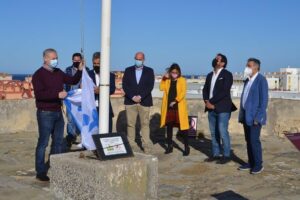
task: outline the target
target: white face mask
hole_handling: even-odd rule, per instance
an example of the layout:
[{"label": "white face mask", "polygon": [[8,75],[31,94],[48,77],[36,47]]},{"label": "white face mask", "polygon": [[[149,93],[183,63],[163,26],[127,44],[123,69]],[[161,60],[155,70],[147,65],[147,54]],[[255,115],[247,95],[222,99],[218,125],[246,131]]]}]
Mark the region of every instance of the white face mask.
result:
[{"label": "white face mask", "polygon": [[244,71],[244,76],[245,78],[249,78],[253,73],[252,68],[246,67]]}]

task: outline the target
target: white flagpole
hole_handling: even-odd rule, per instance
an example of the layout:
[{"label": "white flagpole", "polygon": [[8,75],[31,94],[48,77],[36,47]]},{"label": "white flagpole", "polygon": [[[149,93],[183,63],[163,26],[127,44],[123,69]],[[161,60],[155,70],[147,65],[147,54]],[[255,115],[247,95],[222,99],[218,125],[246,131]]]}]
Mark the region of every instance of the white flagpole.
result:
[{"label": "white flagpole", "polygon": [[101,31],[101,53],[100,76],[100,87],[99,110],[99,134],[101,134],[108,133],[109,116],[109,95],[110,73],[110,45],[111,17],[111,0],[102,0],[102,8]]}]

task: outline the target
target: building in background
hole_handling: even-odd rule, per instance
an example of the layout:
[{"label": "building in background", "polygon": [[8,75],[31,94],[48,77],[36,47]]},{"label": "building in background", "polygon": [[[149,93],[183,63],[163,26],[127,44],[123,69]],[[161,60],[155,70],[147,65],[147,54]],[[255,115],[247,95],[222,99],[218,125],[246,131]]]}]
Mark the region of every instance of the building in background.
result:
[{"label": "building in background", "polygon": [[300,92],[300,68],[296,68],[288,67],[286,68],[280,68],[280,88],[285,91]]}]

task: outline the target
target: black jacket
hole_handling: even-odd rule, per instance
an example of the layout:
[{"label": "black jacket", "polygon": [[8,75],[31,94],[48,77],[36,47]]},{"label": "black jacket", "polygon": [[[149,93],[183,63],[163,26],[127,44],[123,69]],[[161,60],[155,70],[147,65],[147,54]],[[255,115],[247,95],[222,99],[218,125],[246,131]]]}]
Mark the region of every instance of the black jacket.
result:
[{"label": "black jacket", "polygon": [[[214,88],[213,92],[213,96],[210,100],[209,96],[211,83],[213,72],[211,72],[207,75],[205,83],[203,90],[203,100],[209,100],[209,102],[215,106],[215,112],[218,113],[231,112],[237,110],[236,106],[232,103],[231,94],[231,87],[233,83],[233,78],[232,73],[225,69],[223,69],[217,78]],[[206,108],[205,107],[205,112],[208,111],[212,111]]]},{"label": "black jacket", "polygon": [[134,96],[139,95],[141,96],[141,103],[139,103],[143,106],[149,107],[153,105],[152,95],[151,93],[154,87],[155,78],[153,69],[148,67],[144,66],[139,84],[137,84],[135,71],[136,67],[135,66],[131,66],[131,67],[126,68],[123,78],[122,86],[125,93],[124,102],[125,105],[132,105],[136,104],[132,99]]},{"label": "black jacket", "polygon": [[[110,74],[110,95],[114,94],[116,88],[115,83],[115,74],[111,73]],[[94,70],[90,70],[89,72],[88,70],[88,73],[91,78],[96,85],[96,81],[95,74]],[[109,112],[110,117],[114,117],[113,109],[112,108],[111,101],[109,101],[109,107],[110,105]],[[99,95],[96,95],[95,93],[95,99],[98,100],[99,100]]]}]

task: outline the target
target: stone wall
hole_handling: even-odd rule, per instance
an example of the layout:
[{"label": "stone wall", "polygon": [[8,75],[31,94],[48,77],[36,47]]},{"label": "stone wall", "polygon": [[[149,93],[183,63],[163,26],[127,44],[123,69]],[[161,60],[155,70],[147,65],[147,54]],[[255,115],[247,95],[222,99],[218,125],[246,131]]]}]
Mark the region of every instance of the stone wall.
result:
[{"label": "stone wall", "polygon": [[37,131],[36,112],[35,104],[34,99],[29,99],[25,100],[1,100],[0,103],[0,134],[3,133],[28,132]]},{"label": "stone wall", "polygon": [[[27,100],[4,100],[0,101],[0,134],[3,133],[26,132],[37,131],[36,116],[36,111],[35,104],[33,99],[29,99]],[[271,99],[269,104],[268,113],[268,124],[262,130],[263,135],[280,135],[285,131],[290,131],[295,132],[300,131],[300,101],[294,100]],[[204,111],[204,105],[201,99],[189,99],[188,101],[189,115],[193,115],[198,116],[198,132],[206,135],[209,133],[207,115]],[[121,132],[126,131],[126,119],[123,102],[123,98],[112,98],[112,102],[115,115],[114,122],[114,130]],[[150,127],[152,133],[156,133],[164,130],[159,128],[161,98],[154,98],[154,105],[151,110]],[[239,124],[237,119],[238,115],[238,110],[232,114],[229,129],[232,134],[243,134],[242,126]],[[234,99],[235,106],[239,107],[239,99]]]}]

